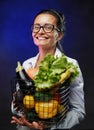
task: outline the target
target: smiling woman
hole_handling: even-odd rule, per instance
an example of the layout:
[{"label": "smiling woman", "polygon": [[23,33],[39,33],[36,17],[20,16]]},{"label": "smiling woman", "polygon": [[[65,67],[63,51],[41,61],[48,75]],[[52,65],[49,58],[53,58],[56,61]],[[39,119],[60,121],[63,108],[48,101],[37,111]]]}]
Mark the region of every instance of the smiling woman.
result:
[{"label": "smiling woman", "polygon": [[[51,81],[55,81],[59,80],[60,76],[58,76],[59,70],[62,70],[62,66],[63,68],[64,66],[63,71],[66,75],[66,68],[68,69],[67,73],[68,75],[69,73],[68,78],[71,76],[72,77],[76,75],[70,75],[72,74],[70,73],[76,71],[77,69],[77,76],[73,81],[73,82],[69,84],[70,80],[66,80],[65,84],[61,84],[61,89],[58,88],[58,92],[60,97],[60,99],[58,102],[56,98],[50,99],[46,98],[46,103],[44,102],[37,102],[40,100],[33,102],[33,107],[35,103],[36,112],[38,113],[39,117],[45,118],[47,118],[48,116],[51,120],[52,115],[55,116],[58,110],[65,110],[66,105],[64,103],[63,105],[64,99],[63,95],[64,91],[63,92],[64,85],[68,88],[70,88],[71,92],[69,93],[68,91],[68,98],[66,98],[69,105],[68,105],[65,117],[63,117],[63,114],[58,113],[61,117],[61,119],[57,121],[54,125],[52,123],[50,126],[49,130],[54,129],[69,129],[76,125],[80,123],[80,121],[84,119],[85,114],[84,99],[84,95],[83,86],[84,84],[82,74],[78,63],[76,60],[69,57],[64,58],[64,54],[62,57],[62,50],[61,46],[58,46],[60,42],[64,35],[65,29],[65,22],[64,15],[54,10],[51,9],[47,10],[43,10],[38,13],[35,17],[34,22],[31,28],[33,40],[35,45],[38,46],[39,53],[36,56],[26,60],[23,64],[23,69],[24,67],[25,71],[30,72],[29,70],[32,68],[37,68],[41,70],[37,72],[43,71],[42,72],[39,76],[40,80],[44,78],[42,83],[41,81],[41,87],[39,83],[39,85],[43,90],[45,87],[46,85],[49,89],[49,87],[47,83]],[[11,123],[14,123],[19,124],[18,130],[26,130],[37,129],[42,130],[45,128],[45,124],[39,120],[37,122],[35,119],[31,122],[28,121],[25,114],[19,106],[17,106],[17,104],[14,99],[12,102],[12,112],[18,115],[20,113],[20,118],[17,119],[17,118],[13,116],[12,119]],[[60,65],[57,72],[52,70],[56,70],[56,64],[53,65],[54,58],[58,59],[56,60],[58,61],[59,57],[64,59],[59,61],[59,62],[54,62]],[[41,109],[43,110],[45,108],[46,113],[45,117],[44,117],[43,112]],[[45,57],[49,54],[53,57],[51,61],[50,57]],[[48,58],[48,62],[44,62],[42,61],[46,58],[44,57]],[[48,74],[50,77],[48,81],[45,78]],[[44,101],[42,96],[46,93],[42,93],[40,97],[41,97],[42,101]],[[51,64],[53,69],[44,69],[46,68],[51,66]],[[44,107],[47,105],[52,107],[49,109]],[[53,91],[51,91],[50,96],[50,98],[52,98]],[[75,66],[77,66],[71,69],[70,70],[71,65]],[[50,110],[51,110],[49,117],[47,114]],[[37,75],[35,79],[37,82],[38,78]],[[45,79],[45,85],[44,87],[43,83]],[[56,72],[55,75],[51,71]],[[21,85],[17,86],[20,90],[20,86]],[[37,85],[35,81],[35,83],[35,88]],[[44,63],[44,67],[40,67],[43,65]],[[38,98],[40,94],[37,94]],[[37,98],[36,95],[34,101]],[[50,73],[51,74],[53,75],[51,77]],[[62,77],[64,76],[62,73]],[[66,63],[68,62],[69,64]],[[32,121],[32,116],[31,119]]]}]

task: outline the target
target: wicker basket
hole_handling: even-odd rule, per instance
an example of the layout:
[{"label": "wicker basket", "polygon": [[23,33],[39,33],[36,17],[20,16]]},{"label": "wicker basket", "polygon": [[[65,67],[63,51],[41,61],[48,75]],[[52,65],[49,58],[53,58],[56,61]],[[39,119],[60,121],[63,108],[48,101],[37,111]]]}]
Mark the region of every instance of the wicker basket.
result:
[{"label": "wicker basket", "polygon": [[[20,82],[20,86],[18,85],[19,88],[17,90],[16,87],[17,89],[17,84],[19,80],[20,79],[13,78],[11,81],[11,88],[12,96],[15,91],[19,91],[19,89],[20,87],[20,91],[22,95],[20,95],[20,101],[17,101],[18,106],[23,110],[22,112],[24,113],[26,117],[30,122],[34,121],[41,122],[44,124],[45,128],[47,128],[51,127],[51,125],[55,124],[61,120],[63,120],[66,116],[67,110],[68,112],[69,104],[68,106],[69,102],[69,96],[70,90],[68,82],[63,83],[62,85],[62,83],[57,87],[60,89],[56,89],[56,91],[54,86],[51,90],[42,91],[42,94],[43,92],[45,96],[47,94],[45,93],[51,92],[52,96],[49,100],[49,101],[46,101],[46,104],[45,102],[43,106],[43,103],[44,101],[43,100],[47,99],[49,97],[43,97],[42,103],[38,108],[38,102],[42,102],[41,101],[41,99],[39,99],[40,101],[36,101],[35,96],[34,99],[36,104],[37,102],[37,106],[35,105],[34,107],[30,108],[31,107],[26,108],[26,107],[23,103],[23,98],[27,95],[32,95],[34,96],[36,92],[36,88],[35,90],[33,85],[33,87],[29,87],[25,86],[24,81]],[[47,117],[47,113],[48,111],[48,116],[50,112],[50,115],[52,110],[52,114],[54,110],[58,111],[52,116]],[[58,102],[58,106],[57,104],[54,104],[54,100]],[[30,100],[31,103],[30,104],[34,103],[34,101]],[[53,105],[53,110],[52,107],[49,105]],[[52,101],[51,102],[51,104],[48,103],[48,102]],[[42,117],[38,115],[41,115],[42,113]],[[47,107],[47,103],[49,104],[48,105]]]}]

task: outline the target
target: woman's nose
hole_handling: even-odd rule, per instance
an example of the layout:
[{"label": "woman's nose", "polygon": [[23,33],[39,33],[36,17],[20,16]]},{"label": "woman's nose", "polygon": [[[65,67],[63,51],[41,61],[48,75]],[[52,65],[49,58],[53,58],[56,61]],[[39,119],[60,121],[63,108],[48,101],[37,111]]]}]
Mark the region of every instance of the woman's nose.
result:
[{"label": "woman's nose", "polygon": [[45,33],[44,28],[42,27],[39,28],[41,29],[37,32],[40,33]]}]

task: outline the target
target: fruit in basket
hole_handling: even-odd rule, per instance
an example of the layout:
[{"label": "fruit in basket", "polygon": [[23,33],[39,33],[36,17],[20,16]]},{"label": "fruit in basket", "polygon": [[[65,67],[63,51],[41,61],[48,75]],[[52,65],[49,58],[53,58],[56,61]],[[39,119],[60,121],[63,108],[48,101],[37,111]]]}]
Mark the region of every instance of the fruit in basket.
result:
[{"label": "fruit in basket", "polygon": [[23,103],[25,107],[29,109],[34,108],[35,103],[34,98],[32,95],[25,95],[23,99]]},{"label": "fruit in basket", "polygon": [[61,74],[59,82],[62,82],[68,79],[71,75],[73,71],[73,70],[74,69],[70,68],[68,69],[63,73]]},{"label": "fruit in basket", "polygon": [[57,92],[53,94],[53,99],[57,101],[58,101],[59,105],[61,103],[60,100],[60,94]]},{"label": "fruit in basket", "polygon": [[35,103],[35,110],[39,117],[39,118],[44,119],[48,119],[53,117],[57,114],[58,110],[58,104],[59,106],[58,101],[54,100],[49,100],[51,101],[44,102],[40,102],[40,101]]}]

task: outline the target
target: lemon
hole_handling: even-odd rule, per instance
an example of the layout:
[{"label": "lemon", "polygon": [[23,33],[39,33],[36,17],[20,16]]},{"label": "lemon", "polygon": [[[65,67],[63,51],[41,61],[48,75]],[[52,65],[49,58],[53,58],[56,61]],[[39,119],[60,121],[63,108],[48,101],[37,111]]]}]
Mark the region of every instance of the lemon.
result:
[{"label": "lemon", "polygon": [[35,105],[34,101],[34,97],[31,95],[25,95],[23,99],[23,103],[26,108],[31,109],[29,108],[34,108],[34,103]]}]

